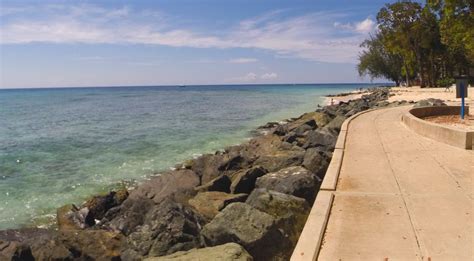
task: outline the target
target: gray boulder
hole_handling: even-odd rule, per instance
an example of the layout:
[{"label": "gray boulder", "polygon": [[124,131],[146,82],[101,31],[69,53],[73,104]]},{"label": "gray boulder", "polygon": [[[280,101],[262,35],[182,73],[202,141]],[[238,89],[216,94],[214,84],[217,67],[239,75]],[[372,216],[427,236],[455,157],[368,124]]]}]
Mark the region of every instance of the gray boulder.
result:
[{"label": "gray boulder", "polygon": [[229,193],[230,191],[231,179],[226,175],[222,175],[218,177],[201,186],[196,187],[196,190],[201,192],[206,191],[219,191]]},{"label": "gray boulder", "polygon": [[86,218],[89,212],[88,208],[79,209],[73,204],[68,204],[61,207],[56,210],[56,219],[59,230],[67,230],[82,229],[87,227]]},{"label": "gray boulder", "polygon": [[322,180],[329,165],[331,158],[329,154],[328,156],[328,153],[321,150],[317,148],[310,148],[306,150],[306,151],[303,162],[303,166],[314,174],[318,176],[320,180]]},{"label": "gray boulder", "polygon": [[211,219],[216,215],[226,206],[231,203],[237,202],[241,202],[245,201],[249,194],[230,194],[222,192],[211,191],[209,192],[203,192],[199,193],[193,198],[189,200],[189,204],[196,209],[197,212],[206,218]]},{"label": "gray boulder", "polygon": [[160,203],[163,199],[174,193],[180,191],[193,189],[200,184],[199,178],[193,171],[186,169],[179,169],[181,170],[172,171],[164,173],[154,177],[150,180],[144,182],[134,190],[130,194],[127,200],[135,200],[143,198],[147,198],[152,200],[156,203]]},{"label": "gray boulder", "polygon": [[32,254],[31,249],[29,246],[13,241],[4,241],[0,240],[0,260],[18,260],[33,261],[35,260]]},{"label": "gray boulder", "polygon": [[133,232],[128,235],[122,256],[129,260],[139,259],[145,256],[157,256],[168,255],[175,252],[187,250],[201,246],[200,233],[201,226],[205,221],[189,207],[177,203],[170,199],[166,199],[159,204],[152,207],[144,216],[142,224],[134,228]]},{"label": "gray boulder", "polygon": [[222,210],[211,222],[204,226],[202,232],[206,245],[210,246],[214,246],[226,243],[233,242],[240,244],[252,255],[255,260],[270,260],[281,259],[286,255],[282,253],[284,246],[289,244],[288,239],[284,237],[280,230],[277,228],[276,219],[272,216],[256,209],[245,203],[232,203]]},{"label": "gray boulder", "polygon": [[446,105],[443,100],[439,99],[429,98],[430,99],[421,100],[415,103],[414,107],[419,107],[436,106],[446,106]]},{"label": "gray boulder", "polygon": [[331,118],[326,113],[320,112],[310,112],[304,114],[299,117],[294,121],[288,124],[288,129],[292,130],[304,124],[310,125],[313,129],[324,126],[325,125],[330,122]]},{"label": "gray boulder", "polygon": [[303,228],[310,211],[310,206],[307,201],[301,198],[286,194],[270,190],[262,189],[255,189],[250,195],[247,200],[246,203],[257,209],[273,216],[277,221],[278,226],[285,236],[290,239],[291,245],[288,246],[288,258],[289,258]]},{"label": "gray boulder", "polygon": [[256,184],[256,188],[262,188],[296,196],[302,198],[306,199],[311,205],[315,198],[319,184],[319,180],[313,174],[303,167],[299,166],[295,166],[282,169],[276,172],[266,174],[265,176],[258,178]]},{"label": "gray boulder", "polygon": [[185,167],[192,170],[199,176],[201,180],[201,184],[204,184],[219,176],[223,174],[219,169],[222,164],[226,161],[224,154],[205,154],[195,159],[185,162]]},{"label": "gray boulder", "polygon": [[136,199],[128,198],[123,204],[117,207],[110,209],[106,214],[104,218],[100,223],[99,226],[107,230],[118,231],[124,234],[124,235],[128,235],[134,231],[136,227],[142,225],[144,221],[146,215],[156,204],[152,199],[146,198],[140,198]]},{"label": "gray boulder", "polygon": [[339,132],[341,128],[341,126],[346,119],[346,118],[347,117],[338,115],[330,122],[324,127],[331,130],[337,130],[335,131]]},{"label": "gray boulder", "polygon": [[85,223],[89,226],[93,226],[96,224],[96,220],[100,220],[104,217],[108,210],[121,204],[126,200],[129,195],[127,189],[120,189],[122,190],[112,191],[107,194],[103,195],[94,196],[89,199],[82,205],[81,210],[87,209],[87,215],[85,219]]},{"label": "gray boulder", "polygon": [[89,199],[79,208],[72,204],[65,205],[57,209],[57,222],[59,230],[82,229],[96,225],[96,221],[101,220],[109,209],[120,205],[128,196],[128,192],[125,188],[117,191],[112,191],[104,195],[100,195],[94,196]]},{"label": "gray boulder", "polygon": [[100,230],[70,230],[60,231],[33,228],[10,230],[0,231],[0,260],[120,260],[120,251],[123,241],[123,236],[117,233]]},{"label": "gray boulder", "polygon": [[311,120],[297,127],[293,130],[297,136],[304,136],[306,132],[317,128],[318,127],[315,120]]},{"label": "gray boulder", "polygon": [[296,141],[298,137],[298,135],[294,132],[292,131],[285,135],[282,139],[282,141],[288,143],[292,143]]},{"label": "gray boulder", "polygon": [[214,179],[224,174],[234,172],[238,170],[249,166],[254,159],[252,153],[247,152],[245,146],[234,146],[227,149],[224,153],[220,152],[215,154],[205,154],[198,158],[185,163],[185,167],[193,170],[201,179],[201,184],[205,184]]},{"label": "gray boulder", "polygon": [[261,155],[255,162],[256,165],[259,165],[271,172],[287,167],[292,166],[300,165],[303,160],[305,152],[303,149],[299,148],[300,149],[282,150],[275,150],[270,153]]},{"label": "gray boulder", "polygon": [[187,251],[181,251],[167,256],[148,258],[144,261],[173,261],[171,260],[190,261],[220,260],[223,261],[252,261],[253,259],[247,251],[241,246],[235,243],[229,243],[213,247],[209,247],[198,249],[194,249]]},{"label": "gray boulder", "polygon": [[278,125],[273,132],[273,134],[274,134],[278,136],[283,136],[287,134],[289,130],[287,124],[281,124],[283,125]]},{"label": "gray boulder", "polygon": [[328,150],[333,150],[335,146],[337,139],[337,133],[331,131],[325,127],[325,128],[312,131],[310,131],[305,140],[305,142],[302,147],[306,149],[308,148],[317,147],[323,147],[323,149]]},{"label": "gray boulder", "polygon": [[231,186],[230,187],[231,192],[235,194],[242,193],[250,193],[255,187],[255,183],[258,177],[260,177],[264,175],[269,172],[264,168],[259,166],[257,166],[250,169],[241,171],[233,175],[232,182]]}]

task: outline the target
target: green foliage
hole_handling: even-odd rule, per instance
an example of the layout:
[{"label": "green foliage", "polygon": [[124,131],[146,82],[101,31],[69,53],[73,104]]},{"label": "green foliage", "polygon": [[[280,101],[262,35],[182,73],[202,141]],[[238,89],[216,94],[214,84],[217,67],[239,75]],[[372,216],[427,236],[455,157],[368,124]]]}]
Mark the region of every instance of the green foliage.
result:
[{"label": "green foliage", "polygon": [[448,84],[454,75],[461,73],[466,74],[474,64],[474,0],[428,0],[425,6],[417,2],[403,0],[383,6],[377,15],[378,31],[376,35],[365,41],[360,45],[364,48],[359,57],[358,71],[360,75],[369,75],[373,77],[384,77],[397,83],[403,79],[409,86],[411,81],[416,80],[422,86],[435,86]]},{"label": "green foliage", "polygon": [[388,52],[401,56],[403,60],[403,65],[402,72],[404,75],[407,83],[414,76],[418,59],[417,44],[418,46],[420,36],[416,33],[416,24],[420,19],[422,7],[419,3],[407,1],[401,1],[391,4],[387,4],[381,9],[377,15],[377,19],[379,31],[382,40]]},{"label": "green foliage", "polygon": [[455,80],[452,78],[441,78],[443,79],[438,79],[437,82],[437,86],[441,87],[445,87],[450,86],[455,83]]},{"label": "green foliage", "polygon": [[363,42],[361,45],[365,49],[359,56],[359,63],[357,67],[360,76],[368,75],[372,78],[385,78],[395,82],[398,86],[401,80],[401,70],[402,60],[400,56],[389,53],[385,48],[379,36],[375,38],[373,37]]},{"label": "green foliage", "polygon": [[448,47],[451,52],[464,52],[466,56],[466,60],[473,64],[474,60],[474,1],[470,0],[428,0],[428,4],[432,7],[434,11],[437,11],[440,18],[441,38],[442,42]]}]

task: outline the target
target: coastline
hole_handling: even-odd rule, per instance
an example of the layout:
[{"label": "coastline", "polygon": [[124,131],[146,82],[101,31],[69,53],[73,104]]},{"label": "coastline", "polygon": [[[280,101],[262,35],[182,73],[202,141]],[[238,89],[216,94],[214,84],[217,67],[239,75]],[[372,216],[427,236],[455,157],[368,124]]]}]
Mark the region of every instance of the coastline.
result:
[{"label": "coastline", "polygon": [[[68,205],[59,208],[57,218],[59,231],[36,229],[23,229],[0,231],[0,241],[9,242],[15,253],[25,251],[34,256],[48,255],[49,251],[38,249],[37,244],[28,239],[31,233],[52,240],[54,247],[68,248],[68,240],[76,242],[82,250],[81,255],[97,250],[86,249],[77,233],[99,240],[109,240],[105,248],[112,251],[97,253],[98,257],[120,257],[124,260],[136,260],[144,257],[163,256],[177,251],[225,244],[223,238],[238,237],[236,241],[257,260],[264,257],[287,258],[292,251],[330,160],[340,126],[345,119],[358,112],[369,108],[388,105],[388,89],[376,89],[369,93],[357,93],[336,96],[339,103],[278,123],[271,122],[257,129],[267,135],[259,135],[244,143],[213,154],[206,154],[177,165],[175,169],[152,178],[131,191],[124,190],[114,191],[106,195],[94,196],[79,207]],[[248,218],[266,221],[264,231],[254,231],[259,239],[249,241],[238,231],[247,225],[236,215],[243,212],[248,214]],[[150,238],[145,230],[157,225],[155,219],[146,219],[150,215],[155,218],[168,216],[170,225],[175,227],[176,232],[157,231],[158,236]],[[270,239],[280,242],[261,255],[254,249],[254,245],[266,245]],[[186,226],[191,226],[192,233],[184,232]],[[267,201],[267,197],[279,199],[272,202]],[[290,215],[283,215],[279,209],[283,209]],[[76,236],[71,236],[68,232],[74,232]],[[180,238],[185,242],[177,243]],[[285,231],[283,235],[276,231]]]},{"label": "coastline", "polygon": [[[159,172],[168,170],[176,164],[203,153],[213,153],[226,147],[244,142],[251,137],[251,131],[265,122],[290,118],[315,109],[317,103],[322,105],[324,94],[350,91],[360,85],[289,85],[270,87],[266,86],[212,87],[160,88],[91,88],[83,90],[74,89],[22,91],[1,92],[0,96],[5,108],[0,114],[7,129],[2,129],[0,136],[4,138],[1,151],[7,157],[2,157],[0,171],[0,229],[20,228],[33,223],[45,226],[55,221],[54,213],[57,207],[69,203],[79,204],[92,195],[103,193],[124,182],[143,181]],[[42,107],[41,117],[34,117],[36,107]],[[53,96],[61,97],[59,104],[50,102]],[[42,124],[44,117],[55,124]],[[235,98],[226,102],[226,96]],[[138,100],[142,101],[139,106],[134,106]],[[23,127],[32,124],[31,128]]]}]

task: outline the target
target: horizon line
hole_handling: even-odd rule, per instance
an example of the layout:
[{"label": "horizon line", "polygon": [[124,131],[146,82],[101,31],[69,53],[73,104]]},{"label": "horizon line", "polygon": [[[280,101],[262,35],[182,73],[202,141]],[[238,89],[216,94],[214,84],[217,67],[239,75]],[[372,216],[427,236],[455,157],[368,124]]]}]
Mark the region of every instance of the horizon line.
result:
[{"label": "horizon line", "polygon": [[46,86],[24,87],[0,87],[0,90],[17,90],[40,89],[69,89],[92,88],[116,88],[139,87],[189,87],[212,86],[257,86],[280,85],[341,85],[356,84],[361,85],[365,84],[376,85],[393,85],[393,83],[387,82],[373,82],[375,83],[367,82],[330,82],[332,83],[324,82],[316,83],[311,83],[243,83],[239,84],[235,83],[231,84],[186,84],[152,85],[110,85],[88,86],[66,86],[50,87]]}]

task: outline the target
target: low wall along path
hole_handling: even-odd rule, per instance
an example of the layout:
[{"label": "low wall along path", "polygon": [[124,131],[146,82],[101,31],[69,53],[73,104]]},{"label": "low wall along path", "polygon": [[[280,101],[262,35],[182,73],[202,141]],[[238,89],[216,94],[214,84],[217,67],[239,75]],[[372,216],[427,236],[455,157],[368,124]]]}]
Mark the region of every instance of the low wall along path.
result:
[{"label": "low wall along path", "polygon": [[[332,189],[322,187],[291,260],[464,260],[470,260],[474,257],[473,228],[473,198],[474,152],[444,144],[419,135],[406,127],[401,120],[402,115],[409,110],[411,106],[376,110],[363,113],[352,119],[348,125],[344,143],[341,162],[337,179],[337,185]],[[325,179],[323,183],[334,184]]]}]

